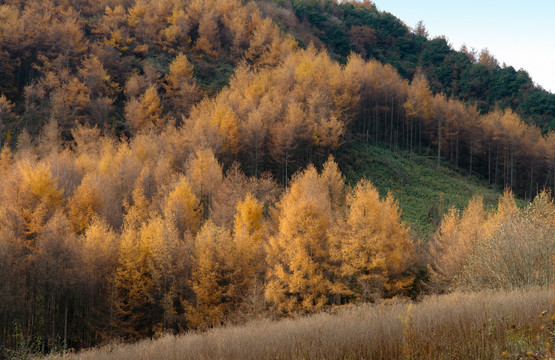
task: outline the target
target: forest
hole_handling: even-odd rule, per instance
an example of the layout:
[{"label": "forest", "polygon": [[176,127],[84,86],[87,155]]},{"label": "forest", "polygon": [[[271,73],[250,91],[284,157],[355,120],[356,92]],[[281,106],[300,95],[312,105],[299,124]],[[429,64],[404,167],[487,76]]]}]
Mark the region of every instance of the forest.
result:
[{"label": "forest", "polygon": [[[259,2],[231,0],[6,0],[0,7],[0,357],[22,350],[43,353],[94,346],[119,337],[129,341],[255,319],[314,312],[334,306],[447,291],[455,287],[469,289],[549,286],[552,282],[555,210],[550,193],[555,187],[555,133],[549,132],[552,111],[530,105],[535,97],[545,106],[554,96],[534,86],[524,72],[511,75],[524,78],[525,98],[463,92],[445,86],[437,74],[446,70],[427,60],[424,52],[439,54],[425,34],[411,31],[390,15],[378,12],[370,2]],[[463,209],[447,208],[431,238],[418,238],[400,218],[402,209],[393,193],[383,197],[367,178],[349,184],[341,171],[345,144],[373,144],[433,158],[438,167],[446,164],[468,177],[477,175],[497,189],[505,189],[496,209],[485,208],[479,193]],[[405,53],[386,54],[378,44],[399,35],[426,48],[405,66],[390,60]],[[329,18],[314,11],[317,6],[341,10],[346,21],[334,31],[348,30],[347,42],[338,42],[339,34],[330,35]],[[467,58],[469,74],[485,65],[481,60]],[[487,73],[490,79],[508,71],[496,64]],[[523,208],[517,208],[514,195],[531,203]],[[517,253],[522,255],[510,267],[503,261]],[[450,57],[462,54],[449,49]]]}]

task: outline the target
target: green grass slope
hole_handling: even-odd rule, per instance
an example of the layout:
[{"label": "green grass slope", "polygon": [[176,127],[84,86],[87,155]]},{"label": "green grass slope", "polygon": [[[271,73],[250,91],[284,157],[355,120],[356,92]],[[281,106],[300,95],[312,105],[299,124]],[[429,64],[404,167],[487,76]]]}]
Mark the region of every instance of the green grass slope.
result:
[{"label": "green grass slope", "polygon": [[[386,196],[388,192],[392,193],[398,201],[402,211],[402,220],[411,226],[412,234],[419,238],[429,238],[433,233],[442,215],[452,206],[462,210],[474,194],[479,194],[483,196],[485,206],[491,209],[495,208],[499,197],[502,193],[502,189],[492,187],[477,177],[464,175],[443,165],[438,169],[436,159],[401,150],[392,151],[382,146],[357,142],[350,145],[346,145],[337,156],[343,172],[351,185],[355,185],[360,178],[367,178],[373,182],[382,196]],[[517,199],[517,205],[521,206],[525,203]]]}]

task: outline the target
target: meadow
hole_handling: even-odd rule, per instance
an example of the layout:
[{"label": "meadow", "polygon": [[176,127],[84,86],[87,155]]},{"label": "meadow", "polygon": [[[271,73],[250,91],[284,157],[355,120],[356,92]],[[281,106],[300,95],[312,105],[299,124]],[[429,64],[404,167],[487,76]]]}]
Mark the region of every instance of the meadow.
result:
[{"label": "meadow", "polygon": [[157,339],[140,341],[134,344],[121,344],[115,343],[73,354],[57,355],[54,359],[77,359],[81,360],[112,359],[196,359],[381,359],[527,359],[550,358],[555,355],[550,349],[555,343],[553,332],[555,328],[554,291],[545,289],[531,289],[511,292],[487,291],[476,293],[456,293],[428,296],[417,302],[413,302],[397,299],[374,304],[364,304],[337,308],[316,314],[294,317],[277,321],[266,319],[258,320],[239,326],[226,326],[199,333],[189,333],[177,336],[167,335]]}]

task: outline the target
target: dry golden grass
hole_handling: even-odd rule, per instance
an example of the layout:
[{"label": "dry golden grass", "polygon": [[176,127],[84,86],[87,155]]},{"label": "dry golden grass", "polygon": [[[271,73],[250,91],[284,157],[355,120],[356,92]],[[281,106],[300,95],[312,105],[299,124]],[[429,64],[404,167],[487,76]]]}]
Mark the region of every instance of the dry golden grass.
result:
[{"label": "dry golden grass", "polygon": [[277,321],[265,320],[252,322],[245,325],[219,328],[203,333],[191,333],[179,336],[165,336],[159,339],[131,344],[115,344],[63,356],[68,359],[131,359],[316,359],[454,359],[549,358],[549,343],[554,344],[554,310],[552,290],[537,289],[528,291],[464,293],[427,297],[422,301],[409,306],[409,302],[398,301],[373,305],[368,304],[343,308],[314,315]]}]

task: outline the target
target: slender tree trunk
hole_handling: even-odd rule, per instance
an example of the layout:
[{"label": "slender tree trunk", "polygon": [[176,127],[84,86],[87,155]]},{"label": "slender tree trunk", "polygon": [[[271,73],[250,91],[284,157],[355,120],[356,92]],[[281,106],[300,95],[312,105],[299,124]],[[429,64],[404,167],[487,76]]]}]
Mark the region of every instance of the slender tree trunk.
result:
[{"label": "slender tree trunk", "polygon": [[285,153],[285,189],[287,189],[288,183],[288,167],[287,169],[288,163],[288,150],[286,150]]},{"label": "slender tree trunk", "polygon": [[492,144],[488,143],[488,181],[490,185],[491,183],[491,145]]},{"label": "slender tree trunk", "polygon": [[393,139],[393,131],[394,113],[394,99],[392,96],[391,109],[391,114],[390,131],[390,149],[392,149]]},{"label": "slender tree trunk", "polygon": [[419,118],[419,122],[418,120],[419,126],[419,136],[418,153],[420,154],[422,153],[421,150],[422,131],[422,119]]},{"label": "slender tree trunk", "polygon": [[499,144],[497,144],[495,151],[495,185],[497,185],[499,180]]},{"label": "slender tree trunk", "polygon": [[64,316],[64,334],[63,336],[64,350],[67,350],[67,332],[68,314],[68,301],[66,300]]},{"label": "slender tree trunk", "polygon": [[457,128],[456,141],[456,148],[455,153],[456,151],[455,157],[456,167],[460,166],[459,165],[459,131]]},{"label": "slender tree trunk", "polygon": [[398,100],[397,107],[398,111],[397,112],[397,118],[395,136],[395,147],[398,151],[400,142],[399,139],[400,134],[399,127],[401,119],[400,107],[400,103]]},{"label": "slender tree trunk", "polygon": [[513,180],[514,170],[514,150],[515,149],[511,148],[511,164],[510,181],[510,185],[512,191],[514,184]]},{"label": "slender tree trunk", "polygon": [[51,299],[52,325],[52,329],[51,344],[50,351],[55,350],[56,344],[56,316],[56,304],[55,291],[53,291],[51,295]]},{"label": "slender tree trunk", "polygon": [[441,130],[440,117],[438,117],[438,124],[437,122],[438,128],[438,134],[437,138],[438,138],[437,161],[437,165],[438,169],[440,168],[441,154]]},{"label": "slender tree trunk", "polygon": [[472,176],[472,166],[473,146],[473,142],[471,139],[470,144],[470,155],[469,159],[470,164],[469,165],[469,176]]},{"label": "slender tree trunk", "polygon": [[378,104],[376,100],[375,105],[375,112],[374,110],[375,116],[374,120],[375,126],[375,142],[377,143],[379,140],[379,117]]},{"label": "slender tree trunk", "polygon": [[411,121],[409,132],[410,143],[409,148],[410,146],[410,160],[412,160],[413,144],[413,122]]},{"label": "slender tree trunk", "polygon": [[362,134],[364,135],[366,132],[366,101],[363,101],[362,104]]},{"label": "slender tree trunk", "polygon": [[534,162],[532,157],[531,167],[530,178],[530,201],[532,201],[533,197],[532,192],[533,194],[533,180]]}]

